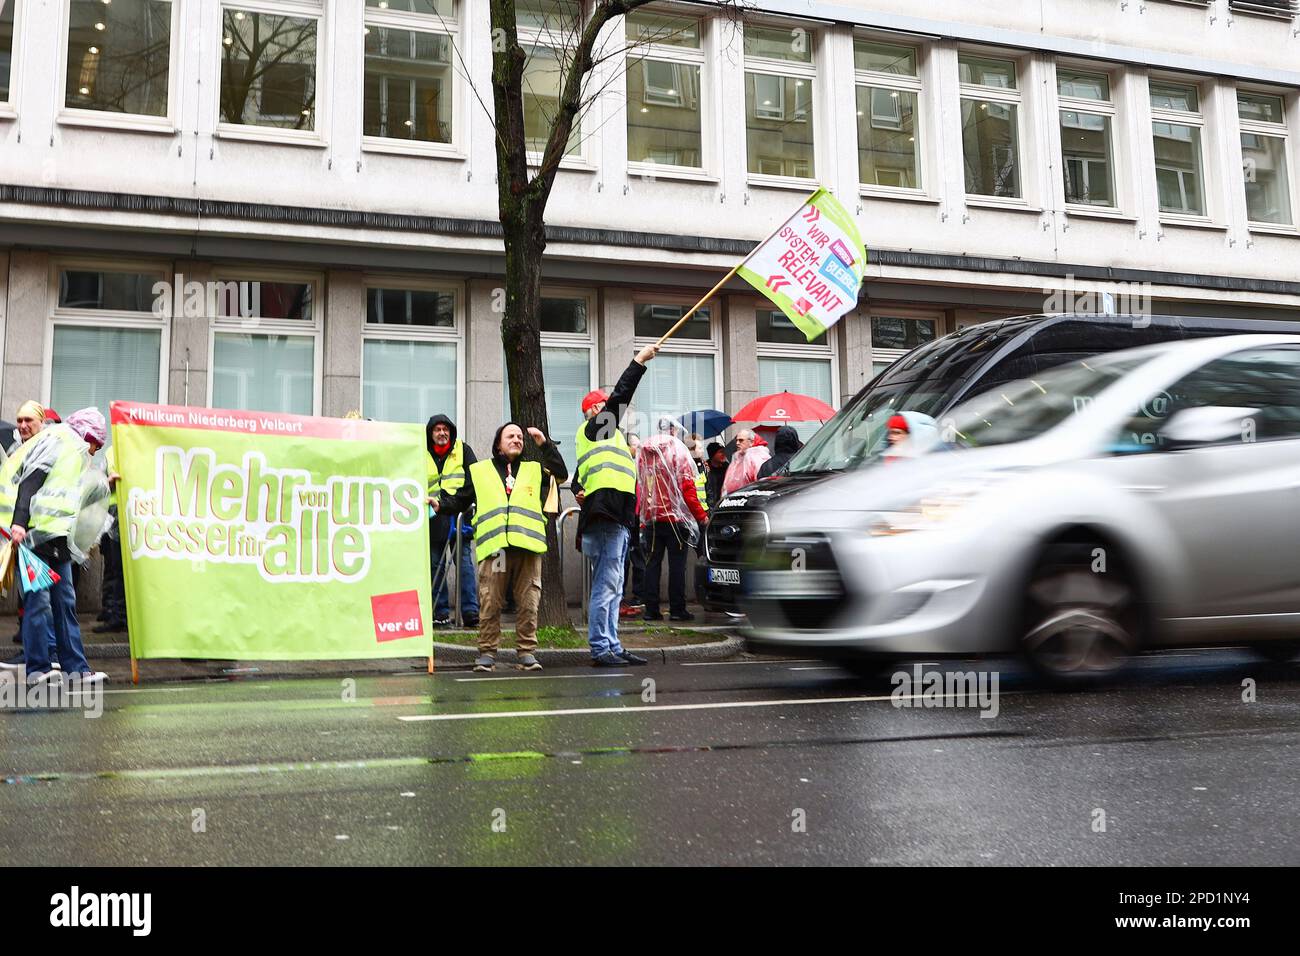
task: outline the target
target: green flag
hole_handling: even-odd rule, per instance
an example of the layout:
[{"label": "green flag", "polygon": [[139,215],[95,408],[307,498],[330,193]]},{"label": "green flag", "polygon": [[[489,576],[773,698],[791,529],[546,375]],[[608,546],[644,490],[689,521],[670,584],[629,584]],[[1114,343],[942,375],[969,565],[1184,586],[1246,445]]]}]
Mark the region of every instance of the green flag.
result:
[{"label": "green flag", "polygon": [[865,248],[853,219],[825,188],[819,188],[789,220],[750,255],[737,271],[741,276],[776,305],[813,342],[856,305],[866,263]]}]

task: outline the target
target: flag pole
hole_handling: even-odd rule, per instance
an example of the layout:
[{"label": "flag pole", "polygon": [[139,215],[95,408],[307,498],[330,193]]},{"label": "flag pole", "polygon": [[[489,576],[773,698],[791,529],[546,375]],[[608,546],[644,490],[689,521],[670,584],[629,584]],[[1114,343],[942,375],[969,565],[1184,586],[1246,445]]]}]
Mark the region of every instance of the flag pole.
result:
[{"label": "flag pole", "polygon": [[656,348],[662,346],[665,341],[675,333],[729,281],[761,248],[784,228],[797,216],[804,206],[809,204],[824,189],[819,186],[798,208],[761,241],[738,263],[702,298],[671,327],[656,343]]}]

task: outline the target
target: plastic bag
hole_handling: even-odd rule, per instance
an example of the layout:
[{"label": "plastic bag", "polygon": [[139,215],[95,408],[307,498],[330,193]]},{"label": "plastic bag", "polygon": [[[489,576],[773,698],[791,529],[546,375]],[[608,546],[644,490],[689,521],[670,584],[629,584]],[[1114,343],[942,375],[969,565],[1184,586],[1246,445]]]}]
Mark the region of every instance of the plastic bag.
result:
[{"label": "plastic bag", "polygon": [[116,503],[110,492],[107,474],[96,466],[84,470],[79,483],[80,505],[75,526],[69,542],[73,560],[79,564],[84,563],[89,553],[112,526],[114,522],[109,509]]},{"label": "plastic bag", "polygon": [[49,588],[62,578],[48,566],[45,562],[36,556],[32,550],[21,545],[18,549],[18,573],[24,593],[30,593]]},{"label": "plastic bag", "polygon": [[11,539],[6,535],[3,543],[0,547],[0,595],[7,595],[14,584],[18,560],[18,547],[14,545]]},{"label": "plastic bag", "polygon": [[755,482],[762,465],[770,459],[771,453],[767,446],[755,445],[744,451],[735,452],[724,477],[723,488],[724,495],[728,495],[740,488]]}]

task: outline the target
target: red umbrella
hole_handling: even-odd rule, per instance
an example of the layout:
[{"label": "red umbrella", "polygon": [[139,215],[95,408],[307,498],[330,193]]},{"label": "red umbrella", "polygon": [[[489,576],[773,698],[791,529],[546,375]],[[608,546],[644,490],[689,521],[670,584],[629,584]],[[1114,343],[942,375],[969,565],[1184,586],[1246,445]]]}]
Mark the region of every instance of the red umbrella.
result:
[{"label": "red umbrella", "polygon": [[825,422],[835,415],[835,409],[815,397],[784,391],[758,398],[748,403],[732,417],[735,423],[785,422]]}]

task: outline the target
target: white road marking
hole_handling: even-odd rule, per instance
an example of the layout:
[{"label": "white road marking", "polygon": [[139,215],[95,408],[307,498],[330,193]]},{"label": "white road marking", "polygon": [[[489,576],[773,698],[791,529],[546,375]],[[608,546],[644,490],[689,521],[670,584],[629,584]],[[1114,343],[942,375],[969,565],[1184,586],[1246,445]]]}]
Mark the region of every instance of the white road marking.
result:
[{"label": "white road marking", "polygon": [[893,699],[920,699],[922,695],[903,695],[897,698],[892,695],[802,699],[788,699],[769,701],[714,702],[691,704],[663,704],[640,706],[582,708],[514,711],[485,713],[468,713],[402,716],[396,719],[410,722],[553,716],[622,714],[634,712],[655,712],[747,708],[886,701]]},{"label": "white road marking", "polygon": [[684,663],[680,666],[719,666],[765,664],[811,663],[818,662],[819,659],[776,659],[774,660],[721,661]]},{"label": "white road marking", "polygon": [[524,680],[535,681],[541,679],[586,679],[617,678],[626,678],[635,677],[633,673],[616,673],[569,675],[550,675],[544,674],[531,676],[521,675],[483,678],[455,678],[455,682],[478,682]]}]

